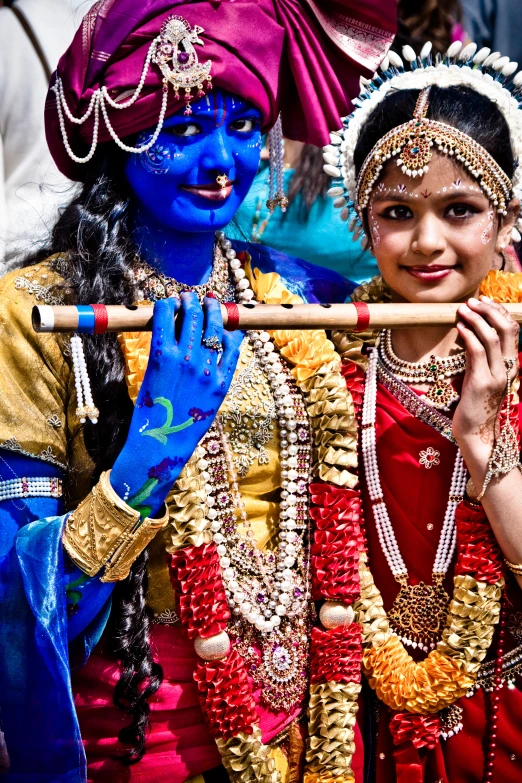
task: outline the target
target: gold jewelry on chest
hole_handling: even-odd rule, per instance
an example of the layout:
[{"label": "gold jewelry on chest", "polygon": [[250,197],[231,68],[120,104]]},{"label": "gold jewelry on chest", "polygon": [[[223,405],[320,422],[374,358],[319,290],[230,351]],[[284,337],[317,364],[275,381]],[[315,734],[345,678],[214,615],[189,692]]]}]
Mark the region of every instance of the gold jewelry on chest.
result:
[{"label": "gold jewelry on chest", "polygon": [[[227,432],[237,474],[242,478],[246,476],[249,470],[256,461],[258,465],[269,465],[270,456],[266,446],[274,437],[277,422],[275,401],[270,385],[255,353],[253,344],[247,339],[243,343],[238,368],[228,393],[222,406],[219,415]],[[269,334],[263,332],[255,342],[258,348],[262,346]]]}]

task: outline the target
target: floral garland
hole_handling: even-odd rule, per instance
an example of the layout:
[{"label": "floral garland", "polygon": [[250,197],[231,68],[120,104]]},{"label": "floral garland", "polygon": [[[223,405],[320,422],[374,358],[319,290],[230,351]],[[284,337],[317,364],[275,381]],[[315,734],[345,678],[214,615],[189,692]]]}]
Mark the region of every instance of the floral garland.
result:
[{"label": "floral garland", "polygon": [[[498,621],[503,568],[496,543],[481,512],[461,504],[457,525],[460,556],[454,582],[454,594],[442,640],[424,662],[416,664],[390,630],[382,600],[368,568],[360,529],[361,503],[358,491],[356,409],[362,401],[364,357],[361,352],[362,340],[348,341],[345,335],[333,335],[345,362],[321,329],[302,332],[278,330],[271,334],[276,346],[292,367],[291,373],[305,397],[315,439],[316,457],[313,476],[320,481],[310,486],[315,533],[312,548],[313,600],[325,600],[320,616],[324,627],[312,629],[309,734],[306,756],[305,783],[354,783],[351,766],[361,667],[380,698],[397,712],[391,727],[397,742],[413,734],[415,741],[428,746],[438,736],[437,719],[430,716],[457,700],[473,683]],[[220,572],[219,558],[201,507],[204,494],[197,464],[201,456],[197,448],[169,496],[171,542],[168,558],[173,585],[180,598],[180,615],[191,639],[207,639],[224,632],[230,615]],[[277,783],[280,777],[262,739],[246,665],[233,647],[223,659],[198,661],[194,675],[202,708],[225,765],[233,780]],[[135,400],[146,365],[150,335],[120,335],[120,341],[127,363],[129,388]],[[257,300],[269,303],[297,303],[301,299],[285,290],[278,274],[252,271],[247,257],[245,268]],[[369,298],[383,286],[376,281],[360,294]],[[358,622],[353,622],[352,605]]]}]

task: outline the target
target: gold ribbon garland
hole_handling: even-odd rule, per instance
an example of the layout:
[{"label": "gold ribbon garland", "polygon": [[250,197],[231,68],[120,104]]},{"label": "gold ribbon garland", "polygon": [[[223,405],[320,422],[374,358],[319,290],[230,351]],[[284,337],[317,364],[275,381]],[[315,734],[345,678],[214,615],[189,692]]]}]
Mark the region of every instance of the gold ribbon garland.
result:
[{"label": "gold ribbon garland", "polygon": [[[441,642],[423,662],[415,664],[402,644],[390,631],[381,596],[374,583],[363,552],[360,559],[361,597],[356,603],[356,621],[361,622],[363,641],[363,670],[380,699],[394,710],[405,709],[418,714],[434,713],[456,701],[473,683],[493,636],[494,624],[498,622],[502,584],[488,585],[467,576],[455,578],[453,598]],[[357,427],[352,397],[341,374],[341,357],[365,369],[368,362],[361,349],[365,343],[374,343],[375,333],[369,332],[354,336],[339,331],[332,334],[337,351],[323,330],[296,331],[278,330],[271,333],[276,346],[292,367],[292,374],[304,395],[314,434],[317,458],[314,467],[314,476],[337,486],[353,488],[357,485]],[[310,685],[309,732],[305,783],[354,783],[351,764],[354,748],[353,734],[360,685],[329,682]],[[211,534],[204,524],[203,494],[197,464],[200,457],[197,449],[184,468],[169,497],[171,551],[189,545],[210,542]],[[253,734],[243,734],[226,741],[217,741],[226,768],[233,781],[276,783],[278,774],[267,756],[268,749],[262,742],[259,727],[254,727]],[[151,335],[122,334],[119,338],[126,359],[129,393],[135,402],[146,367]],[[270,304],[302,302],[300,298],[286,290],[278,274],[252,271],[248,262],[245,268],[257,300]],[[480,291],[500,301],[522,299],[522,275],[510,275],[521,279],[503,283],[502,273],[489,273]],[[356,290],[354,298],[363,301],[389,301],[389,290],[380,277]]]}]

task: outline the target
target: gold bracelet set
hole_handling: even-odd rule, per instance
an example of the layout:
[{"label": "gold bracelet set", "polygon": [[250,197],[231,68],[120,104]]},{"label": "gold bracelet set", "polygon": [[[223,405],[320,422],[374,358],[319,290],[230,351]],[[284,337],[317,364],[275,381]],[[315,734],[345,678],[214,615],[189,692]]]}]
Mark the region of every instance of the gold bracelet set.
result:
[{"label": "gold bracelet set", "polygon": [[95,576],[104,567],[101,582],[112,582],[122,580],[128,576],[132,564],[155,536],[157,532],[168,524],[169,515],[167,508],[161,518],[147,518],[142,521],[140,513],[129,506],[116,494],[110,483],[110,470],[102,474],[99,481],[89,494],[69,516],[66,523],[63,542],[65,550],[74,564],[89,576]]},{"label": "gold bracelet set", "polygon": [[506,565],[509,569],[513,573],[518,576],[522,576],[522,564],[515,564],[510,562],[506,559],[504,559],[504,561]]}]

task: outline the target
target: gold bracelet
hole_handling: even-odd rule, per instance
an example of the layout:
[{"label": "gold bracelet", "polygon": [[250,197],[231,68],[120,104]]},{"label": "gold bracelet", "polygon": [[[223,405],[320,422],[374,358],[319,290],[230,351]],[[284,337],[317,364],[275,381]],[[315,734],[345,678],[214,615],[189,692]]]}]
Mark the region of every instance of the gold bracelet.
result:
[{"label": "gold bracelet", "polygon": [[482,503],[478,499],[478,493],[472,480],[470,476],[467,482],[466,487],[466,498],[469,504],[477,508],[482,507]]},{"label": "gold bracelet", "polygon": [[522,576],[522,564],[515,564],[510,562],[506,559],[504,559],[504,561],[507,567],[516,575]]},{"label": "gold bracelet", "polygon": [[140,513],[129,506],[117,495],[110,483],[110,470],[102,474],[98,483],[89,494],[69,516],[66,523],[63,541],[65,550],[74,564],[89,576],[95,576],[105,565],[105,572],[101,578],[102,582],[118,581],[127,577],[133,563],[154,537],[159,529],[164,528],[168,523],[169,516],[168,508],[160,519],[147,518],[141,522]]},{"label": "gold bracelet", "polygon": [[477,502],[481,501],[492,478],[507,474],[517,467],[521,469],[519,449],[517,434],[510,420],[511,400],[513,382],[510,376],[511,370],[515,364],[516,359],[503,357],[506,370],[506,405],[505,424],[494,444],[493,450],[488,463],[486,475],[481,492],[477,497]]}]

